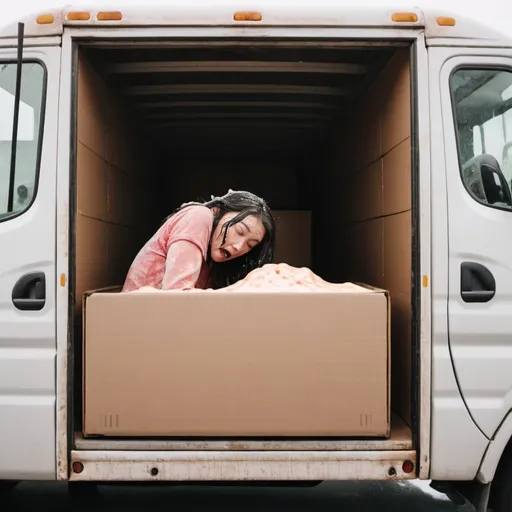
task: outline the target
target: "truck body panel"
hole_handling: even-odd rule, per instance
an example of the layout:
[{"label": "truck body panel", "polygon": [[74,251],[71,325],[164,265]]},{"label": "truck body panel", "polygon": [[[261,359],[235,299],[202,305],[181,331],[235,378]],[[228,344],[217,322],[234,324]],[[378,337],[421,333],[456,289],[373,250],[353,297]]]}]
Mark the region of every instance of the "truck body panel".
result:
[{"label": "truck body panel", "polygon": [[[512,73],[512,43],[494,31],[457,16],[455,26],[439,22],[443,14],[432,10],[328,8],[301,2],[293,9],[272,7],[260,1],[262,21],[234,21],[234,13],[244,10],[239,4],[215,8],[210,3],[184,8],[178,5],[149,9],[122,9],[121,19],[98,20],[98,7],[46,11],[26,18],[23,59],[24,63],[17,153],[31,156],[23,165],[34,185],[32,205],[0,219],[0,246],[15,249],[3,251],[0,283],[0,413],[0,456],[0,478],[87,481],[217,480],[422,479],[491,481],[502,453],[510,439],[511,378],[508,369],[512,324],[508,313],[512,274],[505,255],[510,254],[506,225],[512,223],[509,208],[480,204],[463,183],[466,150],[459,144],[464,126],[451,82],[457,70],[496,70],[505,82]],[[79,48],[85,47],[99,50],[189,48],[192,41],[198,49],[237,47],[243,51],[257,44],[262,48],[315,49],[387,49],[410,48],[412,232],[417,239],[412,251],[412,337],[416,337],[411,360],[414,395],[409,419],[394,421],[390,440],[285,441],[257,440],[178,441],[83,439],[74,417],[77,406],[73,355],[76,247],[73,242],[77,212],[76,183]],[[232,63],[205,59],[199,62],[168,62],[158,65],[143,61],[111,67],[109,74],[226,73],[241,71]],[[486,115],[484,100],[475,95],[472,107],[483,120],[467,143],[475,154],[488,148],[509,175],[508,153],[489,144],[490,137],[496,139],[495,115]],[[465,300],[461,288],[461,265],[467,263],[479,275],[484,265],[496,279],[494,295],[486,303]],[[246,74],[337,74],[341,69],[325,63],[293,64],[280,62],[241,65]],[[17,53],[16,25],[0,29],[0,63],[8,63],[9,79],[0,78],[0,86],[13,95]],[[502,96],[503,145],[512,137],[512,120],[506,115],[509,96]],[[39,109],[40,129],[31,128],[23,108]],[[39,66],[42,72],[27,85],[26,65]],[[0,140],[0,147],[10,163],[9,135]],[[392,13],[409,14],[409,21],[394,21]],[[357,73],[361,63],[353,63],[342,72]],[[301,95],[300,85],[279,92]],[[31,130],[41,142],[22,138]],[[75,12],[90,14],[76,21],[70,19]],[[415,470],[406,472],[404,463],[411,461]],[[11,171],[6,166],[0,177],[4,181]],[[504,94],[498,83],[493,93]],[[477,234],[468,237],[467,226]]]},{"label": "truck body panel", "polygon": [[[18,130],[19,138],[17,152],[20,158],[16,186],[30,188],[36,175],[41,175],[33,200],[22,216],[15,210],[6,221],[0,223],[0,234],[2,249],[2,268],[0,276],[0,353],[1,379],[0,387],[1,445],[2,461],[0,465],[0,473],[4,478],[55,479],[55,355],[56,351],[55,262],[55,206],[56,202],[55,173],[57,150],[57,117],[59,102],[60,49],[56,47],[28,49],[25,53],[25,63],[22,73],[26,81],[20,95],[23,107],[20,111]],[[0,48],[0,59],[7,62],[2,71],[2,85],[7,88],[15,84],[16,52]],[[11,148],[10,139],[11,133],[2,134],[2,160],[10,162]],[[2,213],[6,212],[8,187],[2,187]],[[9,166],[2,168],[2,180],[7,183]],[[41,280],[41,272],[46,277]]]}]

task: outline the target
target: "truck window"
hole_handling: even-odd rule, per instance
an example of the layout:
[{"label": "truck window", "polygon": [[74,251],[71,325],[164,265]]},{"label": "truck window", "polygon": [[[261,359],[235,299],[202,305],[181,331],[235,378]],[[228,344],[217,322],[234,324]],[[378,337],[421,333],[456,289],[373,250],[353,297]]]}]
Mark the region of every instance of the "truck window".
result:
[{"label": "truck window", "polygon": [[[16,62],[0,62],[0,213],[1,222],[28,209],[33,201],[37,187],[38,169],[40,157],[44,100],[45,78],[45,69],[39,62],[25,62],[22,67],[22,76],[18,127],[14,179],[11,184],[11,151],[12,147],[16,76],[17,67]],[[13,203],[10,209],[8,203],[9,187],[14,187]]]},{"label": "truck window", "polygon": [[457,69],[451,76],[451,88],[457,138],[459,159],[462,179],[466,188],[472,197],[479,202],[488,206],[512,211],[512,72],[501,69],[468,69]]}]

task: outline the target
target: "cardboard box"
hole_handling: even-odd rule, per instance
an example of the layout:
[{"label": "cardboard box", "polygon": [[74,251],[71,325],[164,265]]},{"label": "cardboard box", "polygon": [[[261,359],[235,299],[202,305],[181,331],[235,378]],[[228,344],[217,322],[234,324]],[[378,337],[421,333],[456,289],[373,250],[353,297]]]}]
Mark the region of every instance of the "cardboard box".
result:
[{"label": "cardboard box", "polygon": [[292,266],[297,267],[311,267],[311,211],[287,210],[274,210],[273,213],[276,223],[276,240],[274,261],[277,263],[287,263]]},{"label": "cardboard box", "polygon": [[389,296],[384,291],[351,285],[344,293],[235,293],[223,292],[114,293],[110,290],[87,294],[84,303],[84,434],[109,436],[266,437],[321,436],[386,437],[390,434],[389,363]]}]

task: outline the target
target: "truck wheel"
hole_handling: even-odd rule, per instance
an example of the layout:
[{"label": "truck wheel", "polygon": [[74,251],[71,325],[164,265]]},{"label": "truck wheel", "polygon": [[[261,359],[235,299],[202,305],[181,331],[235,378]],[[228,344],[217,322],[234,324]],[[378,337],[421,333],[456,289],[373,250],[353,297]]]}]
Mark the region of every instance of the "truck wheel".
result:
[{"label": "truck wheel", "polygon": [[17,481],[13,481],[7,480],[9,481],[0,481],[0,495],[5,495],[9,493],[16,486],[18,482]]},{"label": "truck wheel", "polygon": [[74,505],[83,506],[87,506],[96,503],[99,497],[99,492],[98,488],[96,484],[92,482],[68,482],[68,493]]},{"label": "truck wheel", "polygon": [[0,505],[2,509],[4,508],[9,509],[16,508],[11,504],[12,496],[11,491],[14,489],[18,482],[16,481],[0,481],[0,503],[3,504],[3,507]]},{"label": "truck wheel", "polygon": [[512,450],[510,448],[504,452],[491,485],[491,489],[489,503],[489,508],[494,512],[512,512],[512,461],[511,454]]}]

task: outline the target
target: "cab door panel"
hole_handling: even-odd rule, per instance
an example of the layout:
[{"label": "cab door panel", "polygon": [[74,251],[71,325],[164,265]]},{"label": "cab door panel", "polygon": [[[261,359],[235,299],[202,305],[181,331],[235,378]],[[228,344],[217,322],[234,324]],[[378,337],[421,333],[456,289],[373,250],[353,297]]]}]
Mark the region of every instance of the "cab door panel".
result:
[{"label": "cab door panel", "polygon": [[512,196],[510,188],[511,173],[506,158],[507,147],[512,141],[512,50],[482,50],[481,55],[455,56],[445,61],[440,74],[443,111],[443,132],[445,144],[446,178],[448,214],[448,260],[449,282],[448,299],[449,345],[452,362],[461,395],[469,412],[479,429],[490,439],[512,406],[512,282]]},{"label": "cab door panel", "polygon": [[12,131],[16,68],[16,49],[0,49],[0,199],[0,479],[54,479],[56,472],[55,435],[56,414],[55,405],[56,397],[55,366],[56,348],[55,277],[57,124],[59,89],[60,47],[24,48],[14,186],[11,179]]}]

